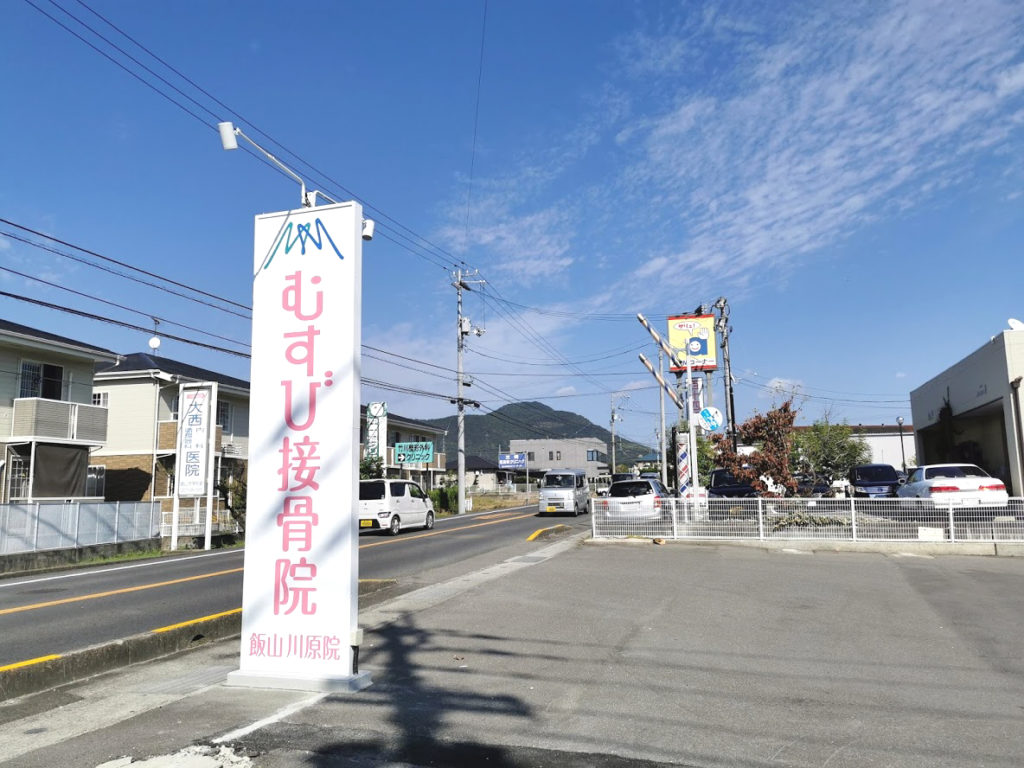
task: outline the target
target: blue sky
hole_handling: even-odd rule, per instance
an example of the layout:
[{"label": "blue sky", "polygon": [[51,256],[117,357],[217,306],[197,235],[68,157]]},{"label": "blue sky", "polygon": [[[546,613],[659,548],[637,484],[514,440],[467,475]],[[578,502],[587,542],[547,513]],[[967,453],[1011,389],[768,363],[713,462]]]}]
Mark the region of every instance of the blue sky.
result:
[{"label": "blue sky", "polygon": [[[908,392],[1024,315],[1021,260],[1024,235],[1024,7],[1018,2],[893,2],[797,4],[489,0],[472,2],[142,3],[101,0],[6,0],[0,37],[3,107],[0,117],[0,217],[234,302],[192,302],[19,241],[42,239],[0,223],[0,290],[150,328],[155,314],[163,332],[246,353],[251,256],[253,215],[298,206],[298,186],[247,154],[221,151],[215,122],[229,118],[333,197],[360,199],[380,225],[364,259],[364,377],[445,396],[454,392],[455,302],[451,269],[478,269],[486,284],[465,297],[465,313],[487,333],[469,340],[465,368],[486,411],[512,400],[539,400],[607,425],[612,396],[628,393],[618,431],[652,445],[658,421],[657,389],[636,355],[657,356],[634,313],[661,319],[724,295],[730,302],[737,411],[741,419],[795,391],[803,424],[823,416],[871,425],[909,418]],[[144,351],[150,335],[0,296],[2,317],[122,352]],[[165,339],[161,353],[247,379],[246,358]],[[364,387],[363,400],[385,399],[403,415],[426,418],[452,413],[448,400]],[[153,85],[145,85],[47,17],[40,8]],[[171,71],[106,23],[110,22],[192,81]],[[169,82],[162,82],[113,47],[111,41]],[[715,405],[723,403],[720,375],[714,385]]]}]

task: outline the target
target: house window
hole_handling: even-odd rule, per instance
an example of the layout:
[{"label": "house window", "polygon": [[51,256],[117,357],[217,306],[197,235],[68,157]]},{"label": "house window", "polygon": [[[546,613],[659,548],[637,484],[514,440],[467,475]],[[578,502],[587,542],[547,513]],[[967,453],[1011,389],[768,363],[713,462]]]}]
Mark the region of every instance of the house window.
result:
[{"label": "house window", "polygon": [[170,420],[177,421],[178,417],[179,405],[179,396],[175,395],[172,401],[171,406]]},{"label": "house window", "polygon": [[63,367],[59,366],[29,361],[23,361],[21,366],[20,397],[24,398],[37,397],[56,400],[61,400],[63,393]]},{"label": "house window", "polygon": [[557,461],[561,461],[561,451],[556,451],[556,459]]},{"label": "house window", "polygon": [[224,432],[231,432],[231,403],[224,401],[218,400],[217,407],[217,426],[220,426]]},{"label": "house window", "polygon": [[534,452],[528,452],[527,455],[527,460],[531,462],[535,461],[535,456]]},{"label": "house window", "polygon": [[29,457],[23,457],[16,454],[11,456],[9,468],[10,482],[10,496],[11,500],[28,498],[29,494],[29,485],[31,465]]},{"label": "house window", "polygon": [[593,462],[598,461],[598,451],[595,449],[587,450],[587,454],[586,459],[589,462]]},{"label": "house window", "polygon": [[105,493],[105,466],[101,465],[89,465],[87,470],[86,497],[104,497]]},{"label": "house window", "polygon": [[104,408],[108,407],[109,393],[105,392],[92,392],[92,404],[95,406],[104,407]]},{"label": "house window", "polygon": [[549,458],[547,459],[550,461],[554,460],[554,453],[553,451],[549,451],[548,454]]}]

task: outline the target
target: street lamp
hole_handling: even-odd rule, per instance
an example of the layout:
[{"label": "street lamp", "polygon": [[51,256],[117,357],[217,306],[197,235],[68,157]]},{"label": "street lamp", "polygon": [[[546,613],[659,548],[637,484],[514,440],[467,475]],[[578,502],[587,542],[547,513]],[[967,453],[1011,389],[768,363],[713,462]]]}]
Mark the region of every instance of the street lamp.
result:
[{"label": "street lamp", "polygon": [[906,472],[905,452],[903,438],[903,430],[904,418],[901,416],[897,417],[897,421],[899,432],[899,436],[901,451],[902,468],[904,473]]},{"label": "street lamp", "polygon": [[[329,202],[337,204],[339,202],[319,190],[307,191],[304,179],[244,133],[230,121],[217,123],[223,150],[229,151],[238,149],[238,138],[241,137],[261,153],[280,170],[300,184],[300,202],[303,207],[315,207],[317,194]],[[375,221],[365,218],[362,221],[362,240],[369,241],[373,239],[375,232]]]}]

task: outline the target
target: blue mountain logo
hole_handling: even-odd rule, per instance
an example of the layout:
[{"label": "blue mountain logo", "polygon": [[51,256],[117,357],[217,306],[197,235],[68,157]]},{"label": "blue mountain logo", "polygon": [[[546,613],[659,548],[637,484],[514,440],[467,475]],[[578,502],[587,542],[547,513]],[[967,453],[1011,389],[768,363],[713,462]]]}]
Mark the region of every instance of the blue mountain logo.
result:
[{"label": "blue mountain logo", "polygon": [[299,223],[289,222],[282,230],[261,269],[267,270],[283,244],[285,256],[289,254],[298,246],[300,250],[300,255],[306,255],[307,245],[320,251],[324,250],[325,243],[332,249],[339,259],[345,259],[331,237],[326,227],[320,219],[316,218],[313,223]]}]

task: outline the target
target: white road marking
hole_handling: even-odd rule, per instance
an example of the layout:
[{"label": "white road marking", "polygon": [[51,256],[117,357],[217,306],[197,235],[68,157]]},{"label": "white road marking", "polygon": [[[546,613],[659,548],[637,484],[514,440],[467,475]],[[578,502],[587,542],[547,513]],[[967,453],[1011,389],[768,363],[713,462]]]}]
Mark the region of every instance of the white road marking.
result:
[{"label": "white road marking", "polygon": [[104,568],[93,568],[86,571],[78,571],[56,575],[16,581],[0,581],[0,589],[59,580],[85,577],[125,570],[175,564],[187,560],[224,556],[244,551],[240,549],[207,553],[198,555],[157,560],[127,565]]}]

